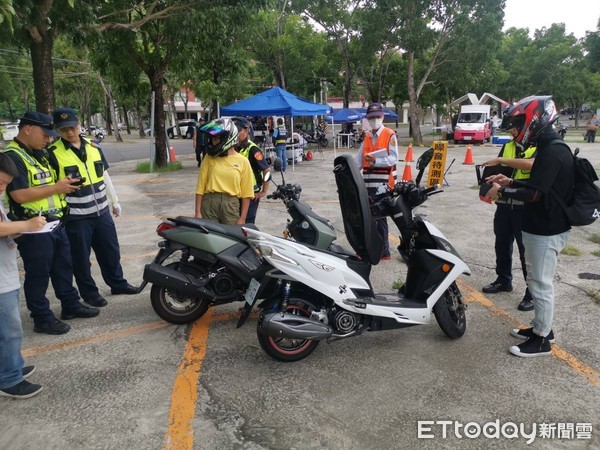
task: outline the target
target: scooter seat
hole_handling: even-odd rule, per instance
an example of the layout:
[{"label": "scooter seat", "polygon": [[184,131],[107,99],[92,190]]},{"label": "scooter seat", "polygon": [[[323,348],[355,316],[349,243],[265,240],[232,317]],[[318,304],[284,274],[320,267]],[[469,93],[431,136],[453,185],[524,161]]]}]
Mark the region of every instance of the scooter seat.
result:
[{"label": "scooter seat", "polygon": [[[241,227],[237,225],[229,225],[223,224],[206,219],[182,216],[179,216],[175,218],[167,218],[171,221],[178,225],[187,226],[198,229],[203,229],[217,233],[226,235],[240,240],[241,241],[246,241],[247,237],[245,236]],[[255,229],[259,229],[253,224],[245,224],[244,227]]]}]

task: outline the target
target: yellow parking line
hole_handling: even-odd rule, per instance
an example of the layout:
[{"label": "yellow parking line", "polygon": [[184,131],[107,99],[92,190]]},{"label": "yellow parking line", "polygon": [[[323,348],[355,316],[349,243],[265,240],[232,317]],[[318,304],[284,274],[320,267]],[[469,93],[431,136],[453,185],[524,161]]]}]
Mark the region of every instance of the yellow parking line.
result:
[{"label": "yellow parking line", "polygon": [[[593,385],[600,388],[600,372],[585,363],[556,344],[552,344],[552,356],[558,360],[566,364],[576,373]],[[492,314],[510,320],[511,326],[523,328],[526,327],[511,314],[499,307],[481,293],[477,291],[461,280],[457,280],[458,287],[466,294],[465,300],[475,302],[487,308]]]},{"label": "yellow parking line", "polygon": [[45,346],[32,347],[23,349],[22,353],[24,357],[31,357],[58,351],[66,350],[85,345],[91,345],[105,342],[119,338],[133,335],[148,331],[161,329],[172,325],[163,321],[157,321],[129,328],[108,332],[93,336],[60,343],[53,344]]},{"label": "yellow parking line", "polygon": [[210,308],[204,316],[193,324],[178,372],[175,381],[171,397],[171,405],[165,442],[164,449],[193,449],[194,437],[191,421],[195,418],[195,409],[197,397],[197,384],[202,364],[205,356],[209,330],[214,308]]}]

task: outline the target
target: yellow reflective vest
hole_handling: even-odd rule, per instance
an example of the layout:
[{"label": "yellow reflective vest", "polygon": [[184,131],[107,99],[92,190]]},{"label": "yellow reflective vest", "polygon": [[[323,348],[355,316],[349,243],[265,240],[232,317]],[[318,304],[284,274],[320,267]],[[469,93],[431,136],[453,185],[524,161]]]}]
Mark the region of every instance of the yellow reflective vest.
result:
[{"label": "yellow reflective vest", "polygon": [[[521,152],[517,156],[517,147],[515,142],[516,141],[512,140],[505,144],[503,152],[502,157],[514,159],[517,158],[529,159],[533,157],[537,149],[532,146]],[[512,178],[522,180],[530,178],[531,174],[531,170],[515,169],[513,171]]]},{"label": "yellow reflective vest", "polygon": [[91,140],[81,137],[84,156],[83,160],[72,150],[66,147],[62,139],[58,140],[50,149],[58,163],[58,180],[68,177],[85,179],[79,190],[67,195],[66,200],[68,204],[70,217],[73,219],[86,217],[99,216],[108,206],[108,200],[106,194],[106,186],[104,182],[104,165],[100,151]]},{"label": "yellow reflective vest", "polygon": [[[16,153],[23,161],[27,170],[29,187],[37,187],[54,185],[57,179],[55,172],[45,157],[41,162],[34,158],[24,149],[19,146],[15,141],[11,141],[3,151]],[[22,213],[13,209],[13,202],[9,202],[12,213],[21,219],[27,219],[40,214],[62,217],[66,203],[61,194],[54,194],[46,198],[27,202],[20,204],[26,216],[22,217]]]}]

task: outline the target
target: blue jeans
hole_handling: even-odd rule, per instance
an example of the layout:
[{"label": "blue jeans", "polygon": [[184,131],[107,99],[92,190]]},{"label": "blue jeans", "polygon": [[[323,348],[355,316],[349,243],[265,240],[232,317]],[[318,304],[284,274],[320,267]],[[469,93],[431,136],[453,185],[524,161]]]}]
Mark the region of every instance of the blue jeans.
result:
[{"label": "blue jeans", "polygon": [[21,352],[21,348],[23,337],[23,333],[19,307],[19,290],[15,290],[10,292],[0,294],[0,389],[10,388],[23,381],[22,370],[24,365],[24,361]]},{"label": "blue jeans", "polygon": [[527,285],[533,298],[534,310],[534,318],[532,322],[534,333],[546,337],[552,329],[553,314],[555,297],[553,282],[557,264],[557,256],[567,244],[569,231],[557,235],[547,236],[530,234],[525,232],[522,233],[527,269]]},{"label": "blue jeans", "polygon": [[275,148],[277,157],[281,160],[282,168],[282,172],[285,172],[287,168],[287,162],[286,145],[284,144],[280,144],[282,145],[277,145]]}]

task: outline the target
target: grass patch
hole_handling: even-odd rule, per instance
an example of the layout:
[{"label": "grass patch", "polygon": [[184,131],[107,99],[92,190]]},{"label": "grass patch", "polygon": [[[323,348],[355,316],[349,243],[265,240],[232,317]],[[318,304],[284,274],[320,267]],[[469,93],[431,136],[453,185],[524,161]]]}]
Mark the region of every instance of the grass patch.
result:
[{"label": "grass patch", "polygon": [[600,258],[600,250],[596,251],[595,251],[591,253],[592,255]]},{"label": "grass patch", "polygon": [[394,282],[392,286],[392,289],[396,290],[400,290],[404,285],[404,282],[400,280],[398,280]]},{"label": "grass patch", "polygon": [[594,302],[598,305],[600,305],[600,291],[588,291],[586,292],[589,297],[594,300]]},{"label": "grass patch", "polygon": [[597,244],[600,244],[600,234],[592,234],[589,238],[590,241]]},{"label": "grass patch", "polygon": [[[170,162],[164,167],[159,167],[154,164],[154,173],[168,172],[172,171],[181,170],[182,166],[181,162]],[[150,162],[139,162],[136,168],[136,172],[141,173],[151,173],[150,168]]]},{"label": "grass patch", "polygon": [[568,256],[581,256],[581,251],[575,247],[570,245],[567,245],[560,253]]}]

